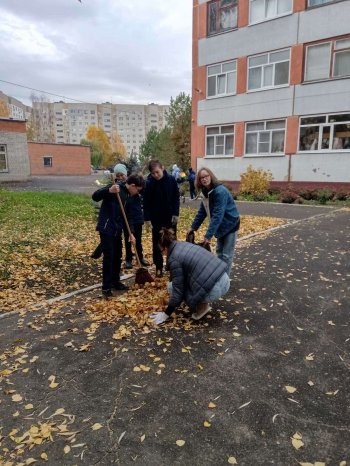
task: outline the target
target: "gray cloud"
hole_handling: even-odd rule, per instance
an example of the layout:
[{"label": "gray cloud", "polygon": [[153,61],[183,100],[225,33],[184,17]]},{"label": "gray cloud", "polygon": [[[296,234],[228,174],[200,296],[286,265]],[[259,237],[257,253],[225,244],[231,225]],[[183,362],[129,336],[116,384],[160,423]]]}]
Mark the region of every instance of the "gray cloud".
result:
[{"label": "gray cloud", "polygon": [[[191,2],[187,0],[155,0],[151,3],[143,0],[130,0],[126,3],[119,0],[82,0],[82,5],[76,0],[36,1],[2,0],[0,7],[1,22],[0,33],[3,39],[0,44],[0,55],[2,59],[2,79],[85,101],[99,102],[111,100],[115,103],[166,103],[181,91],[190,92],[191,84]],[[28,102],[30,91],[0,83],[0,90]]]}]

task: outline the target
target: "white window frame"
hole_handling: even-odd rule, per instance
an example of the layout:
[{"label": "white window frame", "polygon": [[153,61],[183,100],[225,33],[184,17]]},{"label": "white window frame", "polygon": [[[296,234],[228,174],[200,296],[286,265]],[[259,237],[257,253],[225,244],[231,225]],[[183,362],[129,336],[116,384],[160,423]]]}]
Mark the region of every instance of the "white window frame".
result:
[{"label": "white window frame", "polygon": [[[231,60],[225,62],[209,65],[207,67],[207,99],[219,98],[224,96],[235,95],[237,88],[237,60]],[[218,91],[218,82],[219,76],[222,76],[225,75],[225,92],[220,94],[221,93],[216,92],[216,94],[210,96],[208,95],[209,87],[209,78],[216,76],[216,91]],[[228,78],[230,74],[235,74],[235,84],[233,92],[227,92]],[[209,69],[215,66],[221,66],[221,71],[216,74],[209,75]],[[229,71],[223,71],[223,66],[231,63],[235,63],[235,70]]]},{"label": "white window frame", "polygon": [[[291,48],[283,48],[285,49],[276,50],[268,52],[250,56],[248,57],[247,70],[247,93],[253,92],[257,92],[269,89],[274,89],[279,88],[288,87],[290,82],[291,56]],[[275,65],[279,63],[283,63],[285,62],[289,62],[288,81],[287,83],[278,85],[264,86],[257,88],[249,89],[249,73],[251,69],[262,68],[273,65],[273,69],[272,82],[274,82],[275,76]],[[289,51],[289,60],[284,60],[277,62],[270,63],[270,55],[274,53],[281,52]],[[268,55],[268,63],[262,65],[258,65],[250,67],[249,62],[250,59],[260,57],[260,56]],[[263,83],[264,73],[263,71],[261,74],[261,84]]]},{"label": "white window frame", "polygon": [[7,149],[7,145],[5,144],[0,143],[0,147],[2,147],[5,149],[1,150],[0,149],[0,154],[1,158],[3,155],[5,163],[5,168],[3,169],[0,168],[0,173],[5,173],[9,171],[8,162]]},{"label": "white window frame", "polygon": [[278,0],[276,2],[276,10],[274,15],[272,16],[266,16],[266,10],[267,12],[266,3],[267,0],[264,0],[265,17],[262,19],[252,22],[251,18],[252,6],[253,2],[257,0],[249,0],[249,25],[253,25],[272,20],[276,18],[278,18],[289,15],[293,13],[293,0],[290,0],[291,6],[289,11],[278,14],[277,11]]},{"label": "white window frame", "polygon": [[[234,157],[235,130],[235,128],[234,124],[226,124],[224,125],[211,125],[206,127],[205,142],[205,158],[219,158],[217,157],[224,158],[230,158]],[[216,154],[216,153],[208,155],[207,152],[207,148],[208,144],[207,143],[208,137],[214,137],[214,152],[216,152],[216,148],[218,145],[216,141],[218,136],[224,136],[224,141],[223,148],[224,146],[224,151],[225,153],[226,141],[226,137],[229,136],[233,136],[233,149],[231,154]],[[233,128],[233,132],[229,133],[222,133],[222,128],[226,128],[224,127],[231,127]],[[209,134],[208,136],[208,129],[212,129],[210,128],[219,128],[219,132],[215,134]]]},{"label": "white window frame", "polygon": [[[327,114],[307,115],[300,116],[299,120],[298,137],[298,153],[306,153],[310,152],[323,153],[336,153],[340,151],[343,152],[350,152],[350,148],[335,149],[331,148],[322,149],[322,145],[323,127],[330,127],[330,131],[329,140],[333,146],[334,133],[335,125],[346,124],[350,124],[350,116],[348,121],[340,122],[329,122],[329,117],[335,115],[345,115],[350,114],[350,112],[344,112],[342,113],[331,113]],[[318,127],[321,129],[319,132],[317,144],[317,149],[306,149],[304,150],[300,149],[300,138],[301,128],[306,128],[308,127]],[[301,124],[301,119],[306,118],[314,118],[316,117],[325,117],[325,122],[319,123]]]},{"label": "white window frame", "polygon": [[[304,81],[306,83],[312,82],[346,78],[350,76],[350,74],[346,75],[334,76],[335,57],[336,55],[345,51],[350,51],[350,47],[346,47],[342,49],[336,49],[336,43],[345,40],[350,40],[350,35],[338,38],[319,42],[310,44],[306,46],[305,60]],[[313,47],[323,45],[327,45],[325,44],[329,44],[330,51],[329,56],[329,70],[328,77],[322,77],[309,80],[306,79],[308,62],[308,50]]]},{"label": "white window frame", "polygon": [[[286,118],[281,118],[279,119],[270,120],[254,121],[250,121],[245,123],[245,128],[244,151],[244,157],[270,157],[283,156],[285,155],[286,137],[286,130],[287,132],[286,123]],[[283,151],[279,152],[271,152],[272,140],[272,136],[273,132],[280,132],[284,130],[284,138]],[[261,153],[258,152],[259,144],[259,134],[263,132],[263,133],[270,132],[269,139],[269,152]],[[257,146],[257,153],[247,153],[247,134],[258,133]],[[267,123],[276,122],[278,121],[284,122],[284,129],[282,128],[270,129],[266,129]],[[258,130],[247,130],[247,126],[250,124],[258,124],[263,123],[265,128]]]},{"label": "white window frame", "polygon": [[[43,164],[44,168],[52,168],[53,164],[53,157],[48,155],[44,155],[46,156],[43,156]],[[50,159],[50,165],[45,165],[45,159]]]}]

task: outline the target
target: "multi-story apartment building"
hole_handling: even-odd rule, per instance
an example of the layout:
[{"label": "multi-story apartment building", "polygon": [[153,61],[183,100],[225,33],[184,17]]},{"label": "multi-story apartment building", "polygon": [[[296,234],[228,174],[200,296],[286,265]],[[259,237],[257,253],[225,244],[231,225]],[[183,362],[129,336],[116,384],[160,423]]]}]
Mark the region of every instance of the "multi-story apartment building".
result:
[{"label": "multi-story apartment building", "polygon": [[192,163],[193,167],[208,166],[222,179],[237,182],[249,165],[270,170],[276,182],[339,183],[350,183],[350,0],[193,0],[193,66]]},{"label": "multi-story apartment building", "polygon": [[7,95],[0,91],[0,101],[4,102],[8,109],[9,114],[9,118],[16,120],[29,120],[31,116],[31,107],[27,106],[20,101],[12,97]]},{"label": "multi-story apartment building", "polygon": [[85,103],[71,103],[57,102],[53,103],[41,102],[34,102],[33,107],[33,120],[35,124],[38,142],[51,142],[71,144],[78,144],[85,137],[89,126],[95,125],[104,130],[110,138],[116,133],[120,136],[129,155],[132,153],[137,154],[151,126],[158,130],[164,128],[166,123],[165,114],[170,106],[157,104],[141,105],[113,104],[106,102],[101,104]]}]

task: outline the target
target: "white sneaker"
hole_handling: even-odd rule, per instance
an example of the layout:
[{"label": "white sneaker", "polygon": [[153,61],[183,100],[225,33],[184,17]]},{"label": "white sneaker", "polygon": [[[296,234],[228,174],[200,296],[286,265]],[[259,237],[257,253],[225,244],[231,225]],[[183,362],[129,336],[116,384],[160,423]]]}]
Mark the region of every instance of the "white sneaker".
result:
[{"label": "white sneaker", "polygon": [[206,314],[210,312],[212,308],[211,307],[209,304],[210,303],[201,303],[196,306],[196,312],[193,313],[191,317],[195,320],[199,320],[205,316]]}]

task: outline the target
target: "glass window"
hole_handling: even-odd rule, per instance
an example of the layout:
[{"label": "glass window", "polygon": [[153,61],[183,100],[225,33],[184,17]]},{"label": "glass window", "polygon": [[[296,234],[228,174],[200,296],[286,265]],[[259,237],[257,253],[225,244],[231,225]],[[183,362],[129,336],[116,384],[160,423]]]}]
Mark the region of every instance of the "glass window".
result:
[{"label": "glass window", "polygon": [[221,96],[229,94],[234,94],[236,91],[236,60],[224,63],[213,66],[208,66],[207,71],[207,97],[214,97]]},{"label": "glass window", "polygon": [[0,172],[4,172],[8,171],[7,156],[7,146],[2,144],[0,146]]},{"label": "glass window", "polygon": [[238,0],[215,0],[209,3],[208,14],[208,35],[209,35],[233,29],[237,27],[237,22]]},{"label": "glass window", "polygon": [[226,126],[208,127],[206,129],[206,156],[233,155],[234,147],[234,125],[224,125]]},{"label": "glass window", "polygon": [[285,139],[285,120],[273,120],[264,122],[248,123],[246,125],[246,141],[245,154],[250,155],[261,155],[282,154],[284,153]]},{"label": "glass window", "polygon": [[329,77],[330,70],[331,48],[331,43],[325,43],[307,47],[306,60],[305,79],[306,81],[320,79]]},{"label": "glass window", "polygon": [[250,0],[250,24],[263,21],[287,14],[292,12],[292,0]]},{"label": "glass window", "polygon": [[340,114],[338,115],[324,115],[317,117],[306,117],[300,119],[299,148],[300,151],[318,151],[341,150],[350,150],[350,114]]},{"label": "glass window", "polygon": [[[346,38],[344,39],[336,40],[307,46],[306,51],[305,80],[306,81],[321,79],[328,79],[346,76],[350,76],[350,38]],[[333,70],[330,65],[333,61]]]},{"label": "glass window", "polygon": [[43,163],[44,167],[52,167],[52,157],[46,156],[44,157],[43,158]]},{"label": "glass window", "polygon": [[264,89],[276,87],[288,84],[289,80],[290,53],[290,49],[286,49],[281,51],[268,53],[263,55],[257,56],[249,57],[248,62],[248,90]]},{"label": "glass window", "polygon": [[308,0],[308,5],[309,7],[322,5],[335,2],[339,0]]}]

